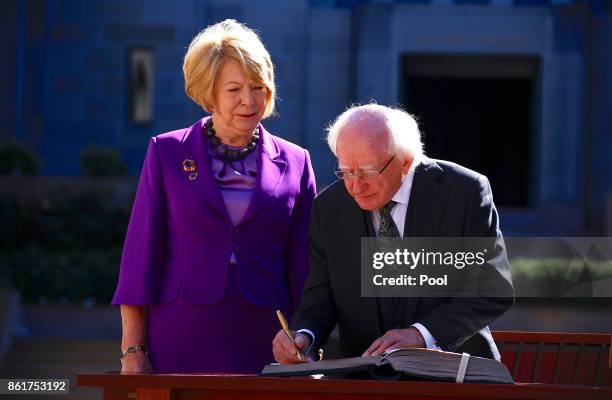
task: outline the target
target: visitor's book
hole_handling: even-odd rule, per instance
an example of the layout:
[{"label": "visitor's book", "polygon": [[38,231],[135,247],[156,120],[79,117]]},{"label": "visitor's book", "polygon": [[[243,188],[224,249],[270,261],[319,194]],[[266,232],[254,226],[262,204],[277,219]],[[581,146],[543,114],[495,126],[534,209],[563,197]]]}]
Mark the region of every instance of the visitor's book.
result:
[{"label": "visitor's book", "polygon": [[402,379],[433,380],[457,382],[502,383],[515,383],[505,365],[496,360],[457,353],[419,348],[404,348],[389,351],[382,356],[359,357],[339,359],[332,359],[308,363],[283,365],[274,363],[266,366],[261,373],[262,376],[302,376],[323,374],[327,376],[357,377],[367,375],[379,380],[397,380]]}]

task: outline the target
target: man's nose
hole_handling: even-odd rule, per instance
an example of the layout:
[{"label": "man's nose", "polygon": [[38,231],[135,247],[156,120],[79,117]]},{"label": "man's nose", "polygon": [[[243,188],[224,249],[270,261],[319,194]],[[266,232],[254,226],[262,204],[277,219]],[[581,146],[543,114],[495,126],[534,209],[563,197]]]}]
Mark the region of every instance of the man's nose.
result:
[{"label": "man's nose", "polygon": [[366,186],[364,179],[360,176],[353,176],[352,181],[353,191],[355,194],[359,194],[365,190],[365,186]]}]

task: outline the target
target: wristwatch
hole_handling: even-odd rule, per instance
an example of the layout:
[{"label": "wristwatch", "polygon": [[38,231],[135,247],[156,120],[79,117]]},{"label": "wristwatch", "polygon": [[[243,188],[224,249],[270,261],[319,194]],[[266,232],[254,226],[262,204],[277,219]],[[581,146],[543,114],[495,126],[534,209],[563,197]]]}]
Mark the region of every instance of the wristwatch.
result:
[{"label": "wristwatch", "polygon": [[145,345],[138,345],[136,346],[131,346],[126,349],[121,355],[121,360],[123,360],[127,355],[131,353],[135,353],[140,351],[145,353],[147,355],[149,354]]}]

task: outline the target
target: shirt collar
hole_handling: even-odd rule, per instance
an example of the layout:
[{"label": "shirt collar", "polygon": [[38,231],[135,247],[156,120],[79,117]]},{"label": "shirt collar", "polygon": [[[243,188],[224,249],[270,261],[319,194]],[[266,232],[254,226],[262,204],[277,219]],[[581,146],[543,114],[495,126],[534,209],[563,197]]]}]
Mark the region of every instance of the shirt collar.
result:
[{"label": "shirt collar", "polygon": [[404,204],[408,204],[409,199],[412,185],[414,177],[415,169],[419,162],[413,161],[411,166],[407,174],[403,178],[400,187],[393,197],[392,200],[398,203]]}]

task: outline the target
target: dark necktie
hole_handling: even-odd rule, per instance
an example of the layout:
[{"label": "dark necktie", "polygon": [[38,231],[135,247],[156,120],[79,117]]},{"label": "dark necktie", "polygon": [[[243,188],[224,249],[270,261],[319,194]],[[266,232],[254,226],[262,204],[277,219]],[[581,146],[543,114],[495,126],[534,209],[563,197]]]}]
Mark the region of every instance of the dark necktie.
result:
[{"label": "dark necktie", "polygon": [[[379,209],[380,216],[379,241],[378,251],[395,252],[396,245],[395,241],[401,238],[397,227],[391,216],[391,211],[397,203],[394,201],[389,201],[386,205]],[[389,328],[399,328],[403,320],[402,315],[401,298],[396,296],[399,295],[397,286],[388,289],[394,294],[389,298],[379,298],[379,303],[383,310],[383,319],[387,321],[385,325]]]},{"label": "dark necktie", "polygon": [[391,216],[391,211],[397,203],[394,201],[389,201],[386,205],[379,209],[380,215],[380,219],[379,238],[399,238],[400,236],[398,229]]}]

